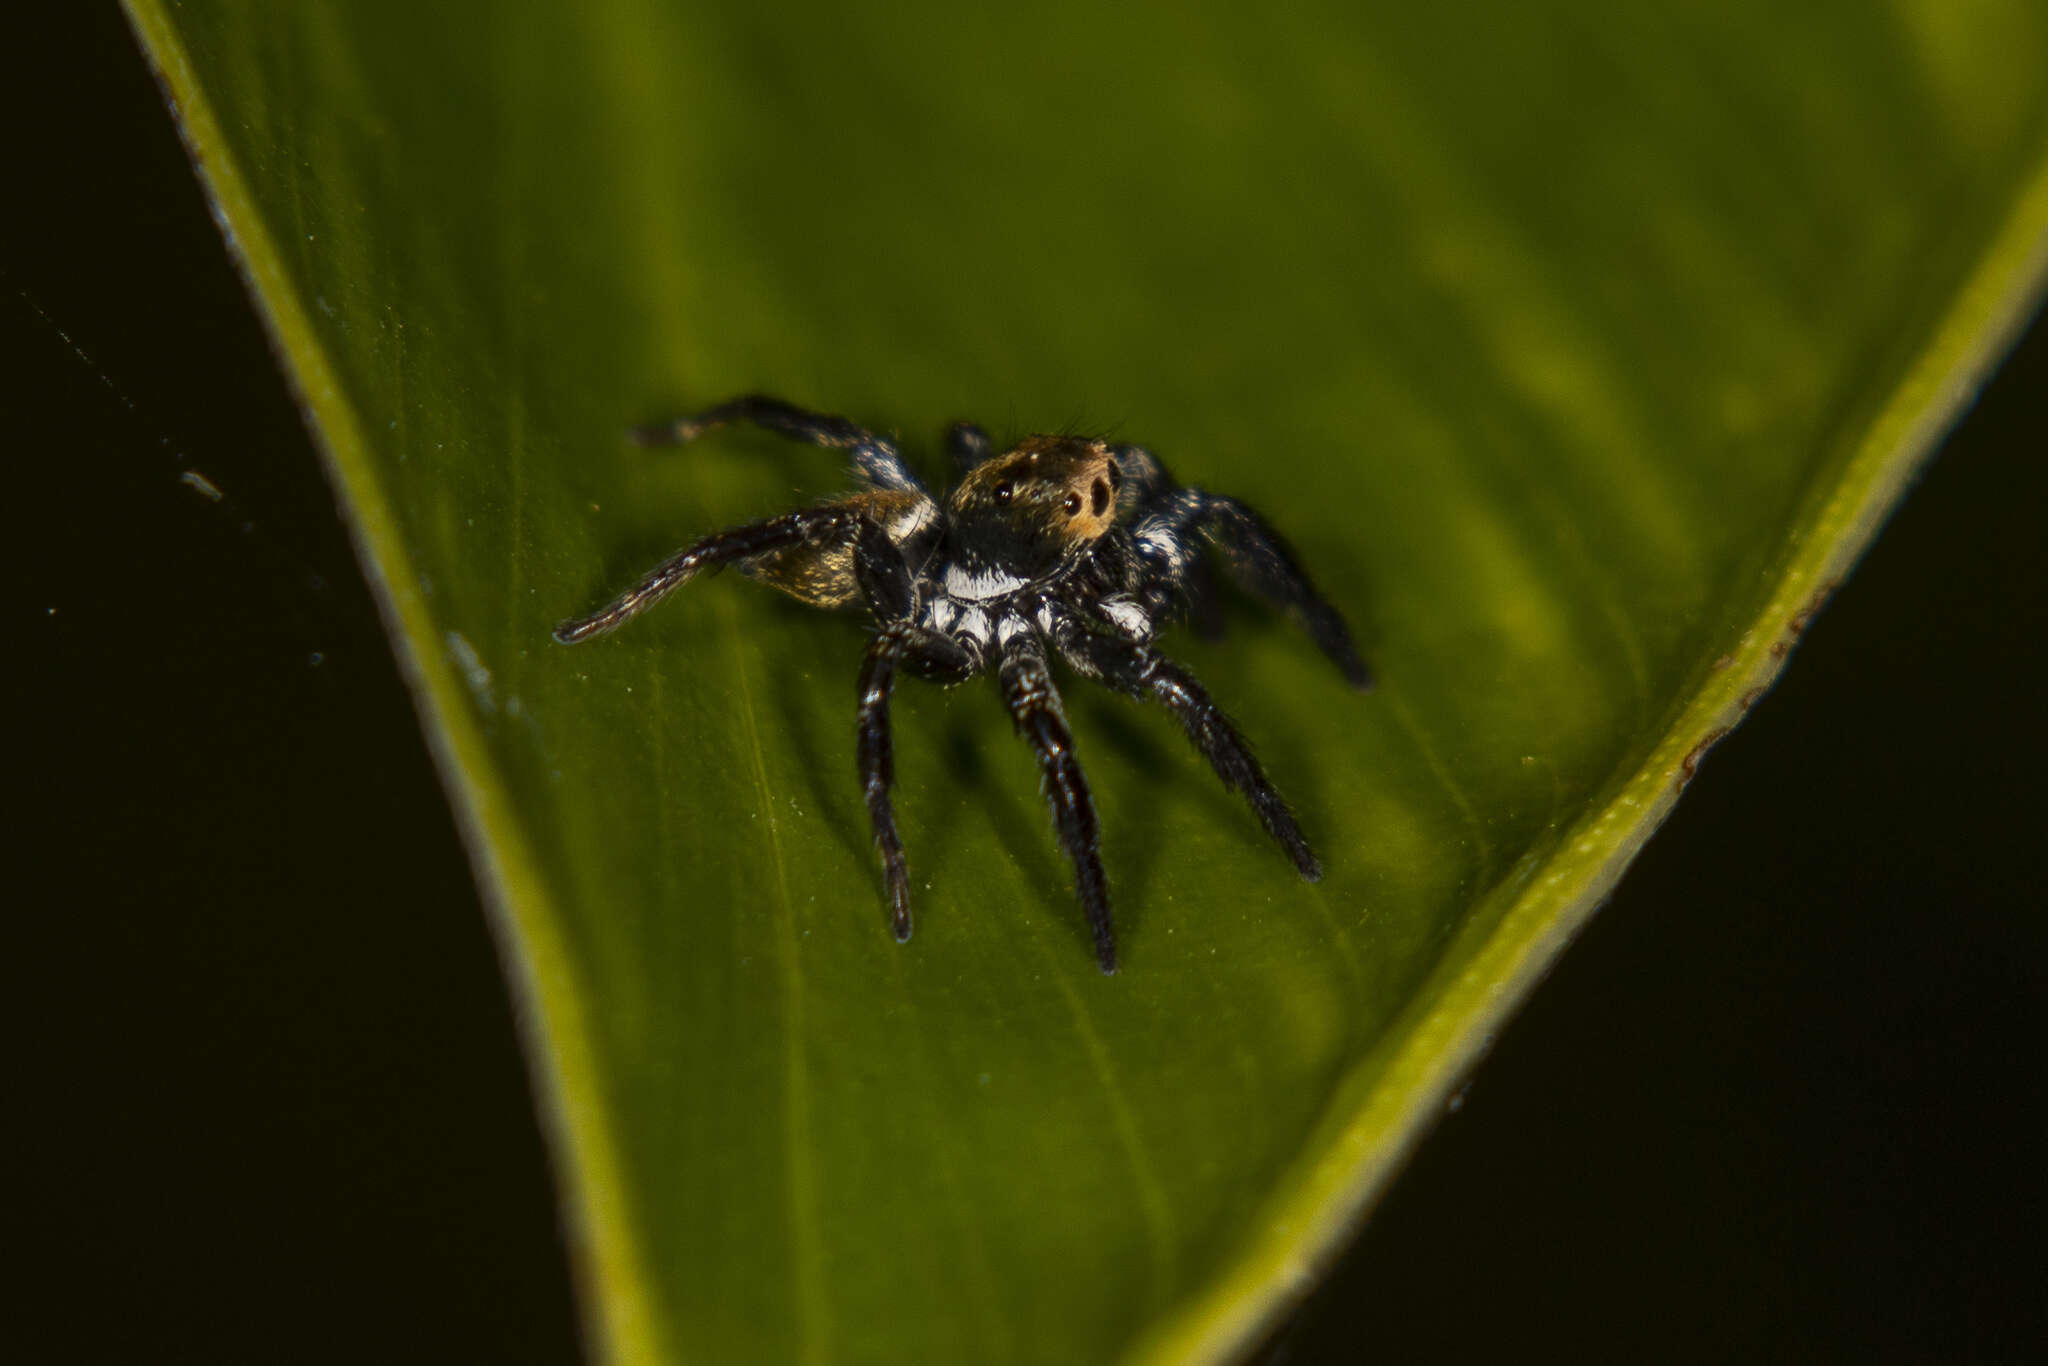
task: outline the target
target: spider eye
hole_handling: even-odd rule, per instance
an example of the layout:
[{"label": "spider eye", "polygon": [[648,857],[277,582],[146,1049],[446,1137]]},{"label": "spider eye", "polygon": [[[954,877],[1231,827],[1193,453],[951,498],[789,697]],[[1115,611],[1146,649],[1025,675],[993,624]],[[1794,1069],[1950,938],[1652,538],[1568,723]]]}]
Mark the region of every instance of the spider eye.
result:
[{"label": "spider eye", "polygon": [[1091,499],[1091,511],[1094,516],[1099,517],[1103,515],[1110,501],[1110,491],[1109,484],[1100,478],[1092,484]]},{"label": "spider eye", "polygon": [[1077,516],[1081,510],[1082,500],[1078,494],[1070,492],[1062,502],[1063,511],[1070,517]]},{"label": "spider eye", "polygon": [[1005,481],[995,486],[994,497],[998,505],[1007,506],[1012,500],[1014,489],[1010,482]]}]

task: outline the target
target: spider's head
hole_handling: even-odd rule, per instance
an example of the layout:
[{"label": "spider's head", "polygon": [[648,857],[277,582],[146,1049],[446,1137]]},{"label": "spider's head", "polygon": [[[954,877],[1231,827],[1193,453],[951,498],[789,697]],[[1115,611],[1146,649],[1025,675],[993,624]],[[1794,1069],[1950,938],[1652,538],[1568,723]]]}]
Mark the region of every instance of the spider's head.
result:
[{"label": "spider's head", "polygon": [[952,493],[949,506],[954,524],[967,539],[990,542],[999,555],[1020,561],[1019,568],[1049,567],[1070,549],[1085,545],[1102,536],[1114,524],[1123,474],[1107,444],[1082,437],[1036,435],[975,467]]}]

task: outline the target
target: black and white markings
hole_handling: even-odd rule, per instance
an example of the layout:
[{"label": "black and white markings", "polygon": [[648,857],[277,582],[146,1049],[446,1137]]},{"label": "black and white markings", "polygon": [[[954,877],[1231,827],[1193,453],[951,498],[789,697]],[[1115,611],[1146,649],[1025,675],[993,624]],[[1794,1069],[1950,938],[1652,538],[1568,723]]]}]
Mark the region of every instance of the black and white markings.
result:
[{"label": "black and white markings", "polygon": [[1030,581],[996,569],[974,569],[955,563],[946,566],[941,577],[942,590],[951,598],[978,602],[1008,596],[1029,585]]},{"label": "black and white markings", "polygon": [[1213,550],[1240,584],[1293,614],[1357,688],[1370,681],[1342,616],[1318,592],[1284,542],[1250,507],[1176,483],[1150,451],[1072,436],[1033,436],[1000,453],[973,423],[955,423],[946,439],[960,481],[940,499],[929,493],[890,440],[849,421],[755,394],[634,433],[643,444],[680,444],[724,423],[744,420],[816,446],[846,450],[866,489],[842,499],[708,536],[669,558],[608,605],[556,627],[555,638],[570,644],[612,630],[697,575],[730,565],[813,606],[858,606],[876,625],[858,675],[856,758],[895,936],[912,934],[908,864],[894,818],[890,701],[900,672],[950,685],[993,670],[1014,726],[1037,758],[1044,792],[1103,973],[1116,972],[1118,956],[1097,814],[1049,664],[1055,655],[1083,677],[1163,706],[1225,785],[1238,793],[1305,879],[1318,879],[1322,869],[1240,732],[1187,670],[1151,648],[1160,628],[1195,611],[1198,623],[1212,613],[1206,555]]}]

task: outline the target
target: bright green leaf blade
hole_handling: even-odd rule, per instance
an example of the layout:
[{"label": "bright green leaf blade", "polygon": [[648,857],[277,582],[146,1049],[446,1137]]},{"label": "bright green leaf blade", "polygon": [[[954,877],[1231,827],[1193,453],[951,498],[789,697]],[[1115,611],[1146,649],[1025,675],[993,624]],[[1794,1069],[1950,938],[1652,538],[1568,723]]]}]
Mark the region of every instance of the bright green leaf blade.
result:
[{"label": "bright green leaf blade", "polygon": [[[1331,1247],[1492,1027],[1619,874],[1709,740],[1734,721],[2032,298],[2048,233],[2048,15],[2026,3],[1409,6],[1199,20],[1176,8],[1053,7],[1006,19],[946,6],[719,10],[628,0],[574,7],[129,1],[327,447],[507,935],[581,1225],[593,1321],[620,1357],[716,1360],[1207,1360],[1256,1332]],[[1227,645],[1173,642],[1253,735],[1330,871],[1303,885],[1160,717],[1075,685],[1068,700],[1101,810],[1126,970],[1098,976],[1022,750],[988,689],[903,691],[895,729],[920,928],[908,947],[888,936],[849,741],[859,631],[732,578],[695,584],[620,636],[567,651],[546,634],[688,538],[842,486],[829,458],[739,433],[652,455],[622,444],[625,425],[755,388],[901,430],[929,468],[943,420],[977,415],[1001,430],[1106,425],[1270,513],[1361,627],[1383,684],[1357,697],[1295,632],[1242,613]]]}]

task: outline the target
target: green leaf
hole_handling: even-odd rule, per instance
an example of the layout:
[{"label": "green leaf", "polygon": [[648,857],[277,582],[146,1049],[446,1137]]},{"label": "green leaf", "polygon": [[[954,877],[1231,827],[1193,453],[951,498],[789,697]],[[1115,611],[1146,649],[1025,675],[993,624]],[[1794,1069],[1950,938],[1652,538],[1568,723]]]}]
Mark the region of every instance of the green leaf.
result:
[{"label": "green leaf", "polygon": [[[1611,886],[1711,743],[1739,718],[2036,295],[2048,232],[2048,15],[2025,1],[1356,7],[1204,18],[1177,7],[1040,6],[1011,17],[952,6],[306,5],[128,0],[329,457],[503,931],[578,1228],[591,1325],[620,1359],[1208,1361],[1251,1342],[1331,1253],[1495,1026]],[[618,636],[569,651],[547,633],[692,536],[844,487],[830,458],[740,432],[661,454],[626,447],[623,427],[753,389],[898,430],[935,473],[939,425],[969,415],[1007,431],[1107,427],[1268,512],[1360,627],[1382,686],[1355,696],[1296,631],[1241,610],[1228,643],[1173,642],[1251,734],[1330,870],[1304,885],[1160,716],[1074,684],[1068,701],[1101,810],[1125,971],[1099,976],[1023,750],[987,687],[901,692],[895,730],[919,932],[906,947],[889,936],[849,739],[860,631],[733,577],[693,584]]]}]

